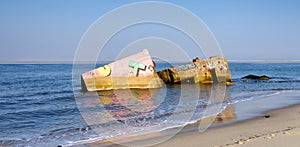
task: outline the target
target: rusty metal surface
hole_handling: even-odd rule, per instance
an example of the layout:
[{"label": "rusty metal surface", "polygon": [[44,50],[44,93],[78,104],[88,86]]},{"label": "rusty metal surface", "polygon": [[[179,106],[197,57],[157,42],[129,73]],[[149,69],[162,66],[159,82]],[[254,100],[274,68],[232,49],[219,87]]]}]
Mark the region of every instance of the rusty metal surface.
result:
[{"label": "rusty metal surface", "polygon": [[226,58],[217,56],[213,56],[206,60],[201,60],[198,58],[194,59],[193,62],[183,65],[181,65],[169,68],[158,72],[159,77],[166,83],[168,84],[181,83],[203,83],[224,82],[231,82],[231,75]]}]

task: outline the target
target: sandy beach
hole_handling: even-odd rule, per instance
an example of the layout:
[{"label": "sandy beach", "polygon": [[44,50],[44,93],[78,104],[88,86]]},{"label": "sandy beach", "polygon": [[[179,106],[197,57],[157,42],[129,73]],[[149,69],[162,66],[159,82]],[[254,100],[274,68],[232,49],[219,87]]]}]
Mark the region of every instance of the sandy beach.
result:
[{"label": "sandy beach", "polygon": [[189,132],[177,134],[176,136],[169,140],[163,143],[155,146],[159,147],[172,146],[172,147],[187,146],[201,146],[205,147],[212,146],[210,147],[225,146],[252,146],[250,147],[267,146],[272,147],[276,146],[280,147],[285,146],[300,146],[300,105],[295,105],[295,106],[274,110],[265,113],[271,116],[268,118],[262,117],[236,123],[220,127],[212,128],[203,133],[197,132]]},{"label": "sandy beach", "polygon": [[[234,115],[226,115],[221,117],[226,120],[226,116],[231,117],[235,117],[233,120],[230,118],[224,122],[214,124],[214,126],[209,128],[205,132],[200,132],[196,129],[197,125],[188,126],[181,132],[177,134],[167,141],[154,145],[156,147],[165,147],[169,146],[176,147],[183,147],[181,146],[190,147],[198,146],[209,147],[241,146],[250,147],[258,147],[262,146],[267,147],[281,147],[283,146],[296,147],[300,146],[300,104],[294,105],[289,105],[299,100],[300,91],[293,91],[291,92],[286,92],[257,99],[250,102],[248,101],[235,104],[234,109],[231,107],[230,111],[234,111]],[[121,139],[121,142],[128,139],[131,140],[135,140],[133,144],[130,143],[126,145],[149,144],[155,139],[160,139],[162,134],[155,134],[124,139]],[[87,145],[90,146],[120,146],[122,145],[111,144],[108,140],[104,142],[95,142]],[[264,110],[272,109],[267,104],[280,108],[269,111]],[[148,138],[149,136],[154,138],[137,141],[136,138]],[[154,137],[152,136],[160,136],[158,137]]]}]

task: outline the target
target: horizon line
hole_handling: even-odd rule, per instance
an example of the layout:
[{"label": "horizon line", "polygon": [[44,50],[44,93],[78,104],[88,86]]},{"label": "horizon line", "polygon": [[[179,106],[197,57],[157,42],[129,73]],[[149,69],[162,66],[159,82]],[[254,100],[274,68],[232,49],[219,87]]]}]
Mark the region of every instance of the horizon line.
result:
[{"label": "horizon line", "polygon": [[[0,60],[0,63],[65,63],[80,62],[84,63],[84,62],[88,63],[91,62],[96,62],[94,61],[83,60],[81,61],[65,60]],[[255,60],[257,59],[253,60],[228,60],[230,59],[226,60],[229,62],[274,62],[272,63],[277,62],[300,62],[300,60],[272,60],[274,59],[270,60]],[[113,61],[95,61],[98,62],[115,62]],[[187,62],[185,61],[169,61],[172,62]],[[163,62],[161,61],[156,61],[159,62]]]}]

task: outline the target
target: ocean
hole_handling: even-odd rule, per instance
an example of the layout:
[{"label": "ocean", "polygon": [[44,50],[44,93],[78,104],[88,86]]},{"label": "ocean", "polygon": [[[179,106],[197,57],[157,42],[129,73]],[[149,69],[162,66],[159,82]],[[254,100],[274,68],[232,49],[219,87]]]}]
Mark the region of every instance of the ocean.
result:
[{"label": "ocean", "polygon": [[[164,88],[141,90],[136,89],[128,90],[121,90],[86,93],[81,91],[80,78],[76,77],[72,79],[73,64],[26,64],[14,64],[0,64],[0,71],[1,75],[0,82],[0,146],[53,146],[62,145],[66,146],[77,145],[113,138],[117,138],[156,132],[195,123],[203,118],[211,116],[205,113],[206,108],[212,104],[209,98],[216,88],[211,85],[191,84],[193,85],[164,85]],[[224,90],[224,99],[217,101],[219,108],[216,112],[219,113],[218,117],[219,123],[236,119],[232,105],[240,102],[251,101],[264,98],[264,96],[273,95],[288,91],[296,91],[300,90],[300,63],[229,63],[230,68],[234,84],[225,88],[221,86],[221,91]],[[272,78],[267,81],[250,80],[245,81],[241,78],[249,74],[266,75]],[[157,63],[157,70],[168,68],[170,66],[165,63]],[[82,64],[82,72],[90,70],[85,68],[84,64]]]}]

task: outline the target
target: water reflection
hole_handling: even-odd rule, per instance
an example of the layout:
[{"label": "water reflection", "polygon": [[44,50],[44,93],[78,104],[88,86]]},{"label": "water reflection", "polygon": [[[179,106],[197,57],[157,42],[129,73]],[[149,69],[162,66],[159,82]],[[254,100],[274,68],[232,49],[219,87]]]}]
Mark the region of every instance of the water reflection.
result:
[{"label": "water reflection", "polygon": [[227,106],[221,113],[217,115],[214,121],[216,123],[225,122],[233,120],[235,120],[237,116],[235,112],[235,110],[234,105],[231,104]]},{"label": "water reflection", "polygon": [[99,98],[104,106],[106,110],[114,119],[119,121],[131,119],[140,119],[145,118],[154,114],[153,111],[154,110],[158,107],[160,103],[160,99],[157,97],[157,93],[159,93],[159,89],[128,89],[124,90],[120,90],[100,91],[98,92]]},{"label": "water reflection", "polygon": [[[204,112],[207,107],[213,103],[223,102],[223,99],[211,101],[210,99],[212,92],[218,92],[218,87],[213,87],[212,84],[197,84],[184,84],[182,85],[169,85],[166,87],[158,89],[134,89],[120,90],[98,91],[99,99],[105,109],[113,119],[122,122],[128,121],[128,120],[137,122],[134,125],[142,125],[141,122],[146,124],[148,120],[149,121],[158,120],[157,124],[158,123],[166,120],[172,115],[178,115],[179,120],[183,116],[185,112],[194,112],[192,116],[188,121],[195,120],[199,120],[203,118]],[[222,122],[232,120],[236,118],[235,110],[233,105],[229,105],[220,113],[214,117],[212,121],[217,122]],[[231,98],[229,91],[230,90],[226,90],[223,107],[225,105],[227,100]],[[184,101],[179,105],[180,98]],[[219,89],[220,91],[225,89]],[[175,113],[175,109],[177,110]]]}]

